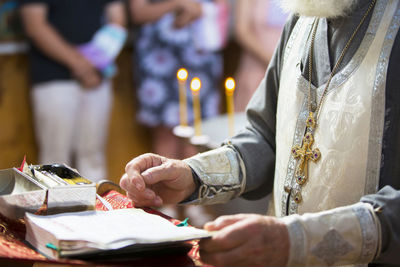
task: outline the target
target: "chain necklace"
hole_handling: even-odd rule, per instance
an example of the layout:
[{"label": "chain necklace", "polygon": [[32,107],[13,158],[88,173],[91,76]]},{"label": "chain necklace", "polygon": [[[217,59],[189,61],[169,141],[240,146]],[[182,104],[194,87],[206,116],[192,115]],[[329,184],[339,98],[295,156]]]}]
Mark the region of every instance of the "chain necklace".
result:
[{"label": "chain necklace", "polygon": [[[291,152],[294,158],[298,159],[298,163],[295,172],[295,178],[297,183],[301,186],[305,184],[308,179],[308,161],[311,160],[316,163],[321,157],[321,153],[318,148],[313,149],[312,146],[314,142],[314,133],[316,129],[319,115],[319,112],[331,81],[342,61],[352,41],[375,4],[376,0],[373,0],[363,16],[360,22],[352,34],[342,51],[337,62],[333,68],[322,94],[319,104],[313,108],[311,98],[312,65],[314,43],[319,20],[317,19],[314,21],[312,34],[309,51],[309,69],[308,100],[308,110],[309,114],[306,123],[306,129],[303,137],[301,146],[296,145],[291,148]],[[302,199],[301,193],[299,191],[294,194],[294,199],[296,203],[300,203]],[[292,189],[285,187],[285,192],[290,193]],[[317,113],[317,117],[313,116]]]}]

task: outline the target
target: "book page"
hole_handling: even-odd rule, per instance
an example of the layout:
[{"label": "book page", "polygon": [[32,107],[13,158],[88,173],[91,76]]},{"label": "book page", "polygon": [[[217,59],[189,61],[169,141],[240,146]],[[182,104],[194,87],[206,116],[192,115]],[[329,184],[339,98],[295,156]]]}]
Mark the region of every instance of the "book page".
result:
[{"label": "book page", "polygon": [[192,227],[178,227],[169,221],[157,215],[147,213],[140,209],[133,208],[108,211],[90,211],[66,213],[48,216],[40,216],[27,213],[26,215],[27,223],[34,224],[43,229],[55,235],[58,240],[85,241],[93,243],[87,246],[105,249],[114,249],[134,244],[141,243],[145,244],[150,243],[196,239],[211,236],[210,232]]}]

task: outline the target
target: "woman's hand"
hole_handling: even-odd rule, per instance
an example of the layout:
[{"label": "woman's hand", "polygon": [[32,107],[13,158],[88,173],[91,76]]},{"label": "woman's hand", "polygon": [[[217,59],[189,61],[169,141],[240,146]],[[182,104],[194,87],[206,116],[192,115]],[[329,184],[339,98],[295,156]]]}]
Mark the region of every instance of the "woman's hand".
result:
[{"label": "woman's hand", "polygon": [[181,28],[188,25],[194,21],[202,16],[202,8],[201,3],[191,0],[180,0],[178,4],[178,8],[175,14],[176,14],[174,25],[177,28]]}]

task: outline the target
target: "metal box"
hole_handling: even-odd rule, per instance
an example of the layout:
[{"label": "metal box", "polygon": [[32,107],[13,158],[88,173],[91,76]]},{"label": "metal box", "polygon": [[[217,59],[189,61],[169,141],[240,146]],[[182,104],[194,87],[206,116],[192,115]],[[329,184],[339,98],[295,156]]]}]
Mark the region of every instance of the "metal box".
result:
[{"label": "metal box", "polygon": [[15,168],[0,170],[0,213],[10,219],[19,219],[24,217],[25,212],[36,213],[43,205],[47,204],[47,214],[52,214],[64,212],[74,211],[93,210],[95,206],[96,196],[96,183],[77,185],[71,185],[59,186],[48,188],[31,177]]}]

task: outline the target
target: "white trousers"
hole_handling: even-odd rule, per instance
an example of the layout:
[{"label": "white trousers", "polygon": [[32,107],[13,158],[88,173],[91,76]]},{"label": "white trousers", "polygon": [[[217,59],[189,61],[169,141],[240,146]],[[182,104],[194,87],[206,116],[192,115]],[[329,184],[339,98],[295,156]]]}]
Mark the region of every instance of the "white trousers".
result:
[{"label": "white trousers", "polygon": [[105,146],[108,130],[109,117],[112,103],[112,90],[110,81],[104,81],[99,87],[91,89],[84,89],[75,81],[53,81],[35,85],[31,93],[36,135],[39,147],[39,160],[41,164],[64,163],[76,168],[80,172],[82,176],[94,181],[98,181],[106,178]]}]

